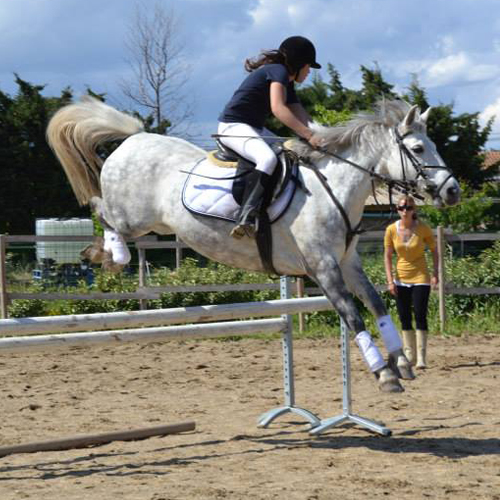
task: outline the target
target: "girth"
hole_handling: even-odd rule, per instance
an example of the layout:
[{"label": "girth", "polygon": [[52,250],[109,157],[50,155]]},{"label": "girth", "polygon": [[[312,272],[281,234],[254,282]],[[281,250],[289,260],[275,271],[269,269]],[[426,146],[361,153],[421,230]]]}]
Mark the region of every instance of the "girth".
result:
[{"label": "girth", "polygon": [[[280,196],[288,183],[291,181],[301,185],[298,179],[293,173],[297,158],[295,154],[285,148],[279,142],[270,146],[279,159],[272,175],[268,190],[264,197],[264,201],[259,217],[258,230],[256,234],[256,242],[263,267],[268,273],[279,275],[273,266],[272,257],[272,232],[267,210],[272,201]],[[220,166],[220,162],[232,167],[236,166],[236,173],[233,178],[232,194],[237,203],[241,205],[243,200],[243,195],[245,191],[246,176],[255,169],[255,164],[221,143],[220,140],[216,139],[218,150],[212,153],[210,160]]]}]

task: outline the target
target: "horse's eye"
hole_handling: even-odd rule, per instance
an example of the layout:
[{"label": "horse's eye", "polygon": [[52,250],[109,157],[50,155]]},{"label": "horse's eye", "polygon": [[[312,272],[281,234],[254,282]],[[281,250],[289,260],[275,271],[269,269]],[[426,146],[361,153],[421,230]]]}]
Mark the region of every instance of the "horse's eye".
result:
[{"label": "horse's eye", "polygon": [[417,144],[411,148],[414,153],[418,154],[422,154],[424,152],[424,148],[421,144]]}]

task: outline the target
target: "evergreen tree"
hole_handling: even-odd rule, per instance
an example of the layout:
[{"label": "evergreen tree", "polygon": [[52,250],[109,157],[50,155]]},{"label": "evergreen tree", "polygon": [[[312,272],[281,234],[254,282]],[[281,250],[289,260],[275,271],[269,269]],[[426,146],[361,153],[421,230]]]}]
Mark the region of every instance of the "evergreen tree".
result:
[{"label": "evergreen tree", "polygon": [[[297,91],[299,98],[312,117],[319,122],[328,125],[334,125],[349,118],[356,111],[370,111],[380,98],[393,99],[400,97],[412,104],[417,104],[423,112],[429,107],[429,101],[425,90],[414,75],[406,93],[400,96],[394,92],[394,86],[385,80],[378,65],[371,69],[365,66],[360,67],[362,78],[362,87],[358,90],[349,89],[343,86],[339,72],[329,63],[326,68],[330,79],[326,83],[319,74],[315,74],[311,84],[303,86]],[[492,119],[484,127],[480,126],[479,113],[466,113],[455,116],[452,104],[441,104],[434,107],[428,121],[428,134],[435,144],[444,161],[458,179],[467,183],[475,189],[479,188],[486,179],[487,174],[482,168],[483,157],[482,153],[491,131]],[[269,128],[279,135],[290,135],[289,130],[273,118],[266,123]]]},{"label": "evergreen tree", "polygon": [[[483,157],[482,153],[491,131],[492,123],[491,119],[483,129],[479,122],[479,113],[465,113],[458,115],[454,115],[452,104],[435,106],[430,114],[428,124],[428,135],[435,142],[437,149],[448,167],[453,171],[454,175],[462,181],[467,182],[471,187],[478,189],[486,179],[487,173],[482,168]],[[427,95],[414,75],[407,94],[402,97],[412,104],[417,104],[423,112],[429,107]]]},{"label": "evergreen tree", "polygon": [[383,77],[380,69],[376,63],[375,68],[371,69],[361,65],[362,80],[361,99],[360,105],[358,105],[357,109],[369,109],[373,108],[374,104],[382,98],[393,99],[399,97],[393,91],[394,86],[385,81]]},{"label": "evergreen tree", "polygon": [[48,121],[55,110],[71,101],[72,94],[70,89],[63,90],[59,98],[48,98],[41,95],[44,85],[33,85],[14,75],[19,90],[14,98],[0,91],[0,170],[2,178],[0,185],[0,233],[33,234],[35,227],[35,219],[41,217],[65,217],[83,215],[88,215],[88,211],[80,209],[62,169],[46,141],[45,132]]}]

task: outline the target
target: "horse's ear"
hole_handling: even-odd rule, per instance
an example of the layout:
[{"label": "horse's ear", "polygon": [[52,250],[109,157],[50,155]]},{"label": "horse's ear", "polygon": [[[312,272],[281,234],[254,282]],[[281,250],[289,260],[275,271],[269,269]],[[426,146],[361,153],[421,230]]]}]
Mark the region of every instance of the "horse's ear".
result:
[{"label": "horse's ear", "polygon": [[427,125],[427,121],[429,117],[430,113],[430,112],[432,109],[433,108],[429,106],[425,112],[421,114],[420,119],[424,125]]},{"label": "horse's ear", "polygon": [[413,105],[408,112],[403,121],[401,125],[403,129],[407,129],[406,128],[410,129],[413,124],[420,113],[418,105]]}]

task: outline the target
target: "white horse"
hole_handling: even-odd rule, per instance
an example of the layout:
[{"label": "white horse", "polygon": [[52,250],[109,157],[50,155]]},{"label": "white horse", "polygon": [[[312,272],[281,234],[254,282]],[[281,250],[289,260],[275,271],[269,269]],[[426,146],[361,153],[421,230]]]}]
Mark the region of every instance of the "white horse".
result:
[{"label": "white horse", "polygon": [[[372,189],[372,182],[397,182],[401,187],[432,195],[436,205],[458,203],[460,196],[459,184],[447,170],[433,143],[425,134],[429,110],[421,114],[418,108],[397,100],[381,102],[374,114],[361,114],[345,125],[331,128],[316,126],[316,132],[324,138],[325,151],[313,151],[308,145],[297,142],[294,149],[302,159],[299,174],[303,189],[298,189],[286,213],[272,225],[274,267],[281,275],[308,276],[317,283],[353,334],[365,361],[378,380],[380,389],[386,392],[399,392],[403,390],[398,378],[414,379],[410,364],[403,355],[400,337],[381,299],[364,272],[356,248],[356,228],[361,219],[365,202]],[[48,141],[63,166],[80,204],[89,204],[114,232],[115,239],[140,236],[153,231],[160,234],[176,234],[190,247],[211,259],[236,267],[257,271],[264,271],[255,241],[248,238],[237,240],[230,237],[231,222],[195,215],[184,207],[181,198],[187,170],[206,155],[205,151],[181,139],[143,132],[143,125],[134,118],[90,97],[84,97],[81,102],[64,107],[55,114],[47,129]],[[349,291],[358,296],[373,313],[389,356],[386,362],[371,337]],[[103,162],[95,150],[102,142],[126,138],[124,142]],[[105,246],[110,259],[117,247]]]}]

